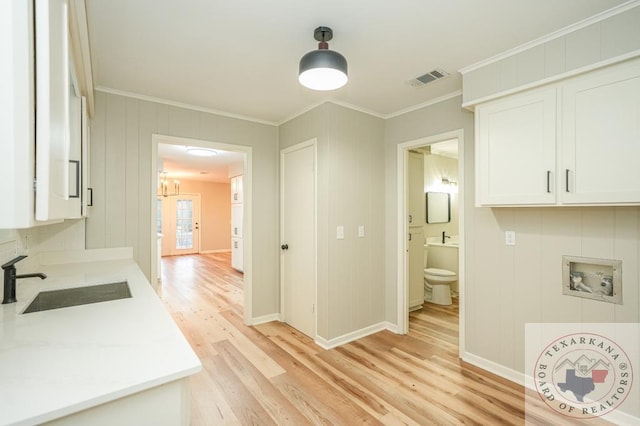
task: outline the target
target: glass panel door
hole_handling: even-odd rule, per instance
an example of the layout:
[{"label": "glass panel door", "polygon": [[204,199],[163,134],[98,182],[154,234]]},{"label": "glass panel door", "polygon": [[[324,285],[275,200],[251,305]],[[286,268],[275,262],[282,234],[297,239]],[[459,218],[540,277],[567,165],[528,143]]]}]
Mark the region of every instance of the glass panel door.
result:
[{"label": "glass panel door", "polygon": [[163,238],[162,243],[162,255],[174,255],[199,253],[200,211],[200,194],[185,195],[162,197],[162,222],[161,222]]},{"label": "glass panel door", "polygon": [[178,199],[176,202],[177,221],[176,226],[176,250],[184,250],[193,249],[193,200],[187,199]]}]

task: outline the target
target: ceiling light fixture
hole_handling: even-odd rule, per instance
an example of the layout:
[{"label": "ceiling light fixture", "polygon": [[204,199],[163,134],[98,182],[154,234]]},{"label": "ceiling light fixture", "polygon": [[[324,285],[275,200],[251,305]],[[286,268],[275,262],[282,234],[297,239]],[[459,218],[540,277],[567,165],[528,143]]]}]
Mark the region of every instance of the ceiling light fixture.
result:
[{"label": "ceiling light fixture", "polygon": [[207,157],[209,156],[213,156],[217,155],[217,151],[216,151],[212,149],[197,147],[186,147],[186,152],[191,155]]},{"label": "ceiling light fixture", "polygon": [[328,41],[333,38],[333,33],[330,27],[317,27],[314,32],[314,38],[319,41],[318,49],[307,53],[301,59],[299,65],[299,82],[304,86],[314,90],[325,91],[338,89],[346,84],[348,80],[347,69],[348,68],[346,59],[340,53],[329,50]]}]

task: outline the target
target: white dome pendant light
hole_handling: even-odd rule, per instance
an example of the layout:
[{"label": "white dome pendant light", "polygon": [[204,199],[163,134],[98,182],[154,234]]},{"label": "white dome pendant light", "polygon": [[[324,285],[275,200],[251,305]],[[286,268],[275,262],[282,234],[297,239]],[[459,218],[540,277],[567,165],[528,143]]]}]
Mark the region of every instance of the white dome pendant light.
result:
[{"label": "white dome pendant light", "polygon": [[299,82],[304,86],[313,90],[325,91],[338,89],[346,84],[348,80],[346,59],[339,53],[328,49],[328,41],[334,37],[331,28],[325,27],[317,27],[314,32],[314,38],[319,41],[318,49],[307,53],[301,59],[299,65]]}]

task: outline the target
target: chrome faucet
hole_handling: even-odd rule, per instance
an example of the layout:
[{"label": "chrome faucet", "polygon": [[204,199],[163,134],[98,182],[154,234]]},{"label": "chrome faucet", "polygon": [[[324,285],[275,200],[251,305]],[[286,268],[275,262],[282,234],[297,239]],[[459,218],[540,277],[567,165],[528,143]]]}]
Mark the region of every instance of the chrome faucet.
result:
[{"label": "chrome faucet", "polygon": [[46,279],[46,275],[42,273],[37,273],[17,275],[15,264],[28,256],[24,255],[21,255],[6,263],[1,266],[4,271],[4,297],[2,304],[14,303],[17,301],[16,296],[16,280],[22,278],[27,278],[38,277],[42,279]]},{"label": "chrome faucet", "polygon": [[445,239],[447,238],[451,238],[451,237],[446,235],[446,231],[443,231],[442,234],[442,244],[445,244]]}]

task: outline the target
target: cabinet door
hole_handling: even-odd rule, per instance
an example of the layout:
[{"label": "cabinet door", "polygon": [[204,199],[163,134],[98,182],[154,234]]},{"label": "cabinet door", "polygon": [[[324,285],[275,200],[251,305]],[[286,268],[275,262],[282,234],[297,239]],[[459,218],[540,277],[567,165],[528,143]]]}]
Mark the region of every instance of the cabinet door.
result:
[{"label": "cabinet door", "polygon": [[241,272],[243,271],[243,249],[242,244],[243,240],[240,238],[232,238],[232,255],[231,264],[233,268]]},{"label": "cabinet door", "polygon": [[408,159],[408,222],[409,226],[424,226],[426,222],[426,205],[424,187],[424,155],[420,153],[409,152]]},{"label": "cabinet door", "polygon": [[0,168],[0,191],[4,205],[0,209],[0,229],[26,228],[35,225],[33,187],[35,168],[35,132],[33,111],[34,93],[33,66],[33,11],[31,2],[22,0],[2,0],[0,4],[0,55],[2,62],[0,69],[0,142],[0,157],[2,161]]},{"label": "cabinet door", "polygon": [[35,0],[36,89],[36,220],[62,219],[66,217],[68,208],[67,203],[69,196],[69,92],[68,14],[66,0]]},{"label": "cabinet door", "polygon": [[242,175],[236,176],[231,179],[231,189],[232,203],[235,204],[243,203],[243,177]]},{"label": "cabinet door", "polygon": [[555,178],[556,162],[556,87],[519,94],[478,106],[476,112],[476,205],[535,205],[556,204]]},{"label": "cabinet door", "polygon": [[640,59],[600,70],[567,82],[563,87],[562,134],[562,162],[563,182],[560,194],[562,203],[598,204],[633,203],[640,203]]},{"label": "cabinet door", "polygon": [[409,304],[409,309],[412,310],[419,308],[424,303],[424,246],[425,242],[424,237],[424,232],[422,228],[411,228],[410,233],[408,264]]},{"label": "cabinet door", "polygon": [[243,205],[232,205],[231,234],[233,238],[242,238],[243,209]]}]

